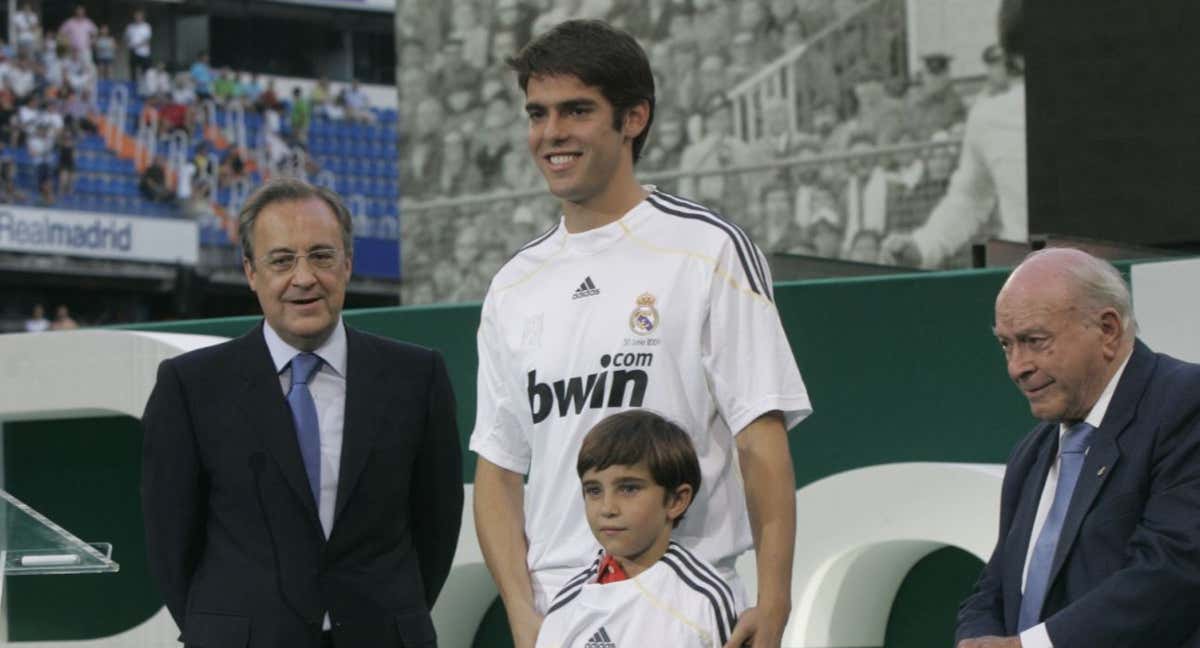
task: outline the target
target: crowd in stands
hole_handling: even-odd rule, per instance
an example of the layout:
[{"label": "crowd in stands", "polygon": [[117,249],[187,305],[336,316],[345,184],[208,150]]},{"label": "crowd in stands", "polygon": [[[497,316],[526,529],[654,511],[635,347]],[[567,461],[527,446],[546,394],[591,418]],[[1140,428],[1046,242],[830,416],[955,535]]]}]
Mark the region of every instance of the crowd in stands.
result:
[{"label": "crowd in stands", "polygon": [[[358,81],[336,85],[322,78],[307,92],[298,87],[278,88],[275,81],[250,72],[213,67],[203,51],[185,68],[174,72],[152,57],[153,30],[139,9],[123,29],[120,47],[108,25],[94,25],[82,4],[57,30],[44,29],[37,14],[24,2],[12,18],[16,38],[11,46],[0,44],[0,200],[53,205],[73,193],[77,144],[113,116],[108,109],[120,86],[124,86],[129,116],[118,118],[131,138],[148,131],[149,136],[136,140],[141,154],[132,161],[101,166],[100,182],[90,182],[83,190],[120,188],[118,199],[99,203],[73,201],[65,207],[166,215],[185,215],[230,234],[229,218],[249,186],[272,174],[301,175],[339,190],[351,200],[358,191],[368,195],[353,203],[363,208],[362,235],[398,235],[395,112],[381,120]],[[328,143],[322,135],[347,135],[329,124],[349,125],[358,141],[375,140],[365,148],[372,163],[360,169],[348,161],[356,149],[310,152],[310,131],[318,130],[317,145]],[[130,157],[130,151],[110,136],[102,142],[97,135],[90,141],[86,155]],[[235,110],[244,117],[242,137],[235,139],[227,116]],[[336,171],[322,173],[335,154],[341,154]],[[370,183],[354,182],[355,171],[370,172]],[[115,65],[121,48],[128,53],[128,66]],[[392,165],[373,162],[388,158]],[[184,145],[172,147],[172,138]]]},{"label": "crowd in stands", "polygon": [[[438,207],[438,200],[482,194],[520,194],[545,186],[527,154],[521,92],[503,60],[532,37],[567,17],[597,17],[633,32],[648,54],[655,71],[657,100],[653,128],[638,168],[639,178],[712,207],[743,227],[765,251],[878,263],[883,236],[920,226],[944,193],[954,167],[968,108],[978,91],[955,82],[950,58],[936,53],[924,58],[924,69],[905,76],[861,66],[853,69],[813,55],[805,73],[818,98],[793,126],[782,98],[769,101],[763,110],[763,136],[755,142],[738,137],[729,90],[782,55],[871,4],[864,0],[577,0],[570,2],[499,0],[484,14],[471,0],[456,0],[437,12],[418,0],[399,2],[400,80],[403,148],[402,181],[406,203],[402,237],[406,303],[481,299],[487,279],[524,241],[512,232],[532,230],[532,237],[558,220],[555,201],[536,198],[497,201],[490,197],[454,208]],[[1000,92],[1007,81],[993,47],[984,57],[996,74],[982,92]],[[903,33],[903,10],[886,14]]]},{"label": "crowd in stands", "polygon": [[79,328],[78,322],[71,316],[69,308],[65,305],[59,304],[55,310],[55,316],[53,320],[47,319],[44,306],[36,303],[32,308],[31,317],[24,322],[24,331],[33,333],[62,330],[73,330]]}]

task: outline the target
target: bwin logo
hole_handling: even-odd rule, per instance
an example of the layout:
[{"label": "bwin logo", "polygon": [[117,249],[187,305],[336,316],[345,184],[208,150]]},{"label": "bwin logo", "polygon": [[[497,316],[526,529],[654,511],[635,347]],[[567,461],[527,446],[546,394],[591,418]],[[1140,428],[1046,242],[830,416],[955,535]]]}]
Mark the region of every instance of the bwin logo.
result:
[{"label": "bwin logo", "polygon": [[586,405],[589,409],[616,408],[626,406],[626,394],[630,394],[628,407],[641,407],[648,384],[648,375],[643,369],[632,369],[628,367],[651,367],[653,360],[653,353],[620,353],[613,355],[604,354],[600,359],[601,368],[614,367],[614,371],[603,371],[589,375],[554,381],[550,384],[537,382],[536,369],[528,372],[528,395],[533,423],[537,424],[548,417],[557,404],[558,417],[567,417],[569,410],[578,415]]}]

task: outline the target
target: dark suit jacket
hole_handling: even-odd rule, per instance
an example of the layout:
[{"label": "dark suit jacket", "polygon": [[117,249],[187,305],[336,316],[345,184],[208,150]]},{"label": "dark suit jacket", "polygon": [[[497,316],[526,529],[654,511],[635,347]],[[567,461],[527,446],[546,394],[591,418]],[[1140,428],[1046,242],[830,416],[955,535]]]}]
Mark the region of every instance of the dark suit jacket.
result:
[{"label": "dark suit jacket", "polygon": [[343,442],[334,523],[326,541],[304,470],[291,416],[260,327],[243,337],[163,361],[143,417],[144,441],[142,497],[150,568],[187,645],[226,648],[316,648],[324,614],[329,613],[338,645],[363,648],[436,645],[429,611],[450,569],[461,520],[463,489],[454,400],[444,363],[436,352],[347,329],[347,368]]},{"label": "dark suit jacket", "polygon": [[[1140,647],[1151,648],[1200,647],[1200,366],[1154,353],[1138,340],[1100,427],[1095,431],[1064,522],[1042,615],[1055,648]],[[1022,578],[1032,526],[1049,467],[1057,454],[1058,424],[1042,423],[1026,436],[1011,455],[1003,481],[999,535],[993,554],[972,593],[959,609],[956,639],[992,635],[1016,635]]]}]

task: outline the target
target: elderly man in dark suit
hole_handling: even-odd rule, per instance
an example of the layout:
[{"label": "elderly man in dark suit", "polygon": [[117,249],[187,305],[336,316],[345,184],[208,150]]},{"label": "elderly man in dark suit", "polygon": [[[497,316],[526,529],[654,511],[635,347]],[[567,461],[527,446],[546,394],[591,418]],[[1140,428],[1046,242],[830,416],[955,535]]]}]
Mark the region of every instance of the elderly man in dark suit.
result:
[{"label": "elderly man in dark suit", "polygon": [[142,419],[145,433],[142,493],[150,568],[187,646],[274,648],[390,648],[437,645],[429,611],[449,571],[460,525],[463,492],[453,396],[444,364],[437,352],[381,338],[343,326],[341,311],[351,270],[352,239],[350,215],[337,195],[294,179],[265,184],[248,200],[239,217],[245,275],[264,312],[265,321],[243,337],[164,361]]},{"label": "elderly man in dark suit", "polygon": [[995,303],[995,334],[1005,354],[1009,374],[1030,403],[1033,414],[1042,421],[1018,445],[1009,460],[1002,487],[999,538],[975,590],[960,607],[956,637],[959,648],[1009,647],[1100,648],[1195,648],[1200,641],[1200,367],[1152,351],[1137,338],[1129,291],[1118,273],[1110,264],[1075,249],[1050,249],[1032,254],[1010,275]]}]

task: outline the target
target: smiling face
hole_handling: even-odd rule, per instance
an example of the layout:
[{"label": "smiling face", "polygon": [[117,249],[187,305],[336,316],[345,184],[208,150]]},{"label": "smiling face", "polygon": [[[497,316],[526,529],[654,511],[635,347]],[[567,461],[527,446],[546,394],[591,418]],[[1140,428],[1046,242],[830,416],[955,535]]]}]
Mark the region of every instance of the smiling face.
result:
[{"label": "smiling face", "polygon": [[645,462],[634,465],[613,465],[601,470],[589,469],[581,477],[586,517],[593,534],[607,552],[616,558],[628,575],[633,576],[654,564],[665,552],[669,543],[674,520],[683,515],[692,499],[691,486],[684,483],[671,495],[655,482]]},{"label": "smiling face", "polygon": [[1111,308],[1091,313],[1073,291],[1071,281],[1061,272],[1043,263],[1018,268],[1002,289],[996,301],[994,333],[1004,352],[1009,375],[1029,402],[1033,416],[1046,421],[1082,421],[1096,402],[1115,369],[1111,364],[1121,344],[1122,330],[1119,318]]},{"label": "smiling face", "polygon": [[619,127],[614,129],[614,108],[596,87],[586,85],[574,75],[531,76],[526,87],[526,110],[529,122],[528,147],[532,157],[545,178],[551,193],[566,202],[603,211],[605,206],[624,199],[619,195],[633,179],[632,141],[646,126],[649,107],[643,103],[628,110]]},{"label": "smiling face", "polygon": [[[243,259],[243,268],[251,289],[255,292],[267,323],[286,342],[297,349],[311,351],[325,341],[338,323],[351,270],[351,259],[343,248],[342,230],[332,209],[320,198],[313,197],[305,200],[270,203],[259,212],[252,229],[252,248],[257,256],[254,260]],[[317,268],[311,258],[297,258],[292,270],[281,269],[278,261],[290,255],[317,255],[335,250],[336,261],[331,268]]]}]

